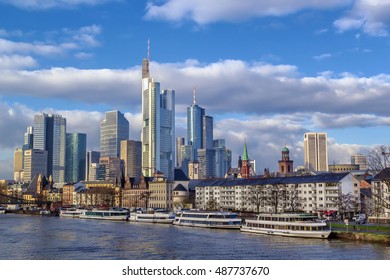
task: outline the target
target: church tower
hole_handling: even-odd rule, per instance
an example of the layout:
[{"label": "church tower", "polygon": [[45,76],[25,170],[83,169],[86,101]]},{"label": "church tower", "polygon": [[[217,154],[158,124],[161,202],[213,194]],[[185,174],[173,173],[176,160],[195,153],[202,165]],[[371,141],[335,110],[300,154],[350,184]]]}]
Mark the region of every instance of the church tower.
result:
[{"label": "church tower", "polygon": [[278,161],[279,163],[279,173],[284,175],[289,174],[293,172],[293,162],[289,157],[289,149],[285,146],[282,150],[282,159]]},{"label": "church tower", "polygon": [[248,154],[247,149],[246,143],[245,141],[243,154],[241,160],[242,164],[241,169],[241,177],[244,178],[249,178],[250,176],[250,167]]}]

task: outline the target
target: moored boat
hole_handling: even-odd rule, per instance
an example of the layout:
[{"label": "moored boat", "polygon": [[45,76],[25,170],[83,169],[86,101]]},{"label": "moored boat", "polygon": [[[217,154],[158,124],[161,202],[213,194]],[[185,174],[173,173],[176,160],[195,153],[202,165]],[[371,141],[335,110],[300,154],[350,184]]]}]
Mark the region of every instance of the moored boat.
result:
[{"label": "moored boat", "polygon": [[247,219],[241,229],[242,232],[256,233],[261,234],[275,235],[295,237],[320,238],[328,238],[331,232],[327,227],[326,223],[322,221],[318,221],[316,216],[300,213],[296,214],[292,213],[273,214],[267,213],[257,215],[257,219]]},{"label": "moored boat", "polygon": [[83,213],[79,215],[79,218],[86,219],[95,219],[104,220],[123,221],[127,221],[129,218],[129,211],[124,209],[113,209],[107,210],[93,209],[91,210],[87,210],[83,212]]},{"label": "moored boat", "polygon": [[0,206],[0,214],[5,214],[6,210],[6,208],[2,206]]},{"label": "moored boat", "polygon": [[86,211],[86,209],[72,208],[61,208],[59,216],[61,217],[65,217],[78,218],[82,213]]},{"label": "moored boat", "polygon": [[172,224],[176,216],[172,213],[160,212],[146,212],[138,211],[136,212],[132,212],[131,211],[129,220],[131,221],[149,223],[157,223]]},{"label": "moored boat", "polygon": [[237,213],[227,212],[213,212],[191,211],[184,211],[177,214],[175,219],[173,223],[175,225],[181,226],[196,227],[211,228],[222,229],[240,229],[241,223],[241,219],[237,217]]}]

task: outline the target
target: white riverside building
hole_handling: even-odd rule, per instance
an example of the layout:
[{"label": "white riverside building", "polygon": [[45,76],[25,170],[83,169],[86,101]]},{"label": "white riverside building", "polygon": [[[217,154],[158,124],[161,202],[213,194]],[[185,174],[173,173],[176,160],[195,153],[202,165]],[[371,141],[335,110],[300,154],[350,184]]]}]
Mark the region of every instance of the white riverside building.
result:
[{"label": "white riverside building", "polygon": [[317,175],[282,177],[239,179],[220,179],[194,180],[190,181],[189,188],[195,190],[196,199],[195,197],[196,208],[203,209],[214,208],[218,210],[244,211],[265,212],[275,212],[275,199],[278,199],[277,208],[277,212],[289,211],[293,212],[299,210],[309,213],[328,212],[326,211],[336,212],[340,211],[340,200],[342,196],[350,194],[355,201],[355,206],[350,205],[346,212],[359,212],[360,198],[359,181],[350,173],[340,173],[336,174],[328,173]]}]

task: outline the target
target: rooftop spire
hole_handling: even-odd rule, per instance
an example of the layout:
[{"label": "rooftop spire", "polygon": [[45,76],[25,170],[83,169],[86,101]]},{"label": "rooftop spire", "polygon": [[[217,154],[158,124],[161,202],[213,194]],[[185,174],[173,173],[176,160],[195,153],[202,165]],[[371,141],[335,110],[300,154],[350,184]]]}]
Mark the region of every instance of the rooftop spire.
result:
[{"label": "rooftop spire", "polygon": [[196,86],[194,86],[193,93],[193,103],[195,106],[196,102]]},{"label": "rooftop spire", "polygon": [[244,160],[248,161],[249,159],[247,149],[246,141],[245,139],[244,148],[243,154],[242,156],[242,160]]},{"label": "rooftop spire", "polygon": [[148,47],[147,54],[147,58],[150,62],[150,40],[148,37]]},{"label": "rooftop spire", "polygon": [[146,60],[145,57],[142,62],[142,79],[146,78],[150,78],[149,66],[150,58],[150,41],[148,37],[148,43],[147,56]]}]

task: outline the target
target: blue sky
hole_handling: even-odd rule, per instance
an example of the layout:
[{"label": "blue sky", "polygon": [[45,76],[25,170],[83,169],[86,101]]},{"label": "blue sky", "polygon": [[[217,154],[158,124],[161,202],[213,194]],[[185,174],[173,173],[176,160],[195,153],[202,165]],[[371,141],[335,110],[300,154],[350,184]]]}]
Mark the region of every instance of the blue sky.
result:
[{"label": "blue sky", "polygon": [[224,138],[233,152],[234,166],[246,139],[250,156],[257,160],[257,169],[261,172],[266,166],[275,171],[284,144],[288,146],[295,165],[303,165],[303,133],[310,131],[323,131],[329,134],[329,162],[348,163],[352,154],[365,153],[375,145],[386,144],[390,136],[389,97],[390,91],[389,48],[390,0],[276,0],[272,1],[252,0],[158,0],[152,1],[124,0],[0,0],[0,136],[0,178],[12,178],[13,150],[22,144],[24,130],[32,123],[33,115],[42,111],[60,113],[68,119],[68,132],[84,132],[88,134],[88,149],[99,149],[99,123],[106,110],[117,109],[125,113],[131,124],[130,139],[140,139],[141,83],[140,63],[147,54],[147,39],[151,42],[151,72],[153,77],[161,83],[161,88],[176,89],[177,136],[185,136],[185,108],[192,103],[192,88],[197,85],[198,102],[215,121],[214,138]]}]

